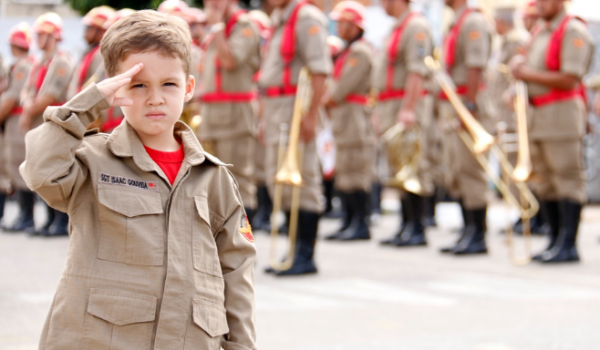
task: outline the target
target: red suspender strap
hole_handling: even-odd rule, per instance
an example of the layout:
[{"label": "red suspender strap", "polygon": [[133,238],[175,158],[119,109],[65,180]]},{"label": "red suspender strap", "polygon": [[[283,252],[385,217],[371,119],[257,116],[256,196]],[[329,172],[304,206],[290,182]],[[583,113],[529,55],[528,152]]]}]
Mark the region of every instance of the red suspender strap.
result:
[{"label": "red suspender strap", "polygon": [[454,66],[456,57],[456,47],[458,43],[458,40],[462,26],[468,15],[474,11],[480,12],[476,9],[467,8],[461,15],[457,21],[454,25],[450,30],[446,38],[444,43],[445,55],[445,64],[448,71]]},{"label": "red suspender strap", "polygon": [[302,7],[309,3],[305,1],[300,1],[292,11],[288,20],[283,27],[283,31],[280,50],[280,53],[284,63],[284,69],[282,75],[282,86],[278,87],[266,87],[265,92],[266,96],[271,97],[276,97],[296,94],[297,87],[291,84],[291,64],[296,53],[295,30],[299,13]]},{"label": "red suspender strap", "polygon": [[[346,60],[350,53],[349,46],[339,55],[335,62],[334,67],[333,74],[333,78],[336,82],[341,78],[344,65]],[[345,97],[345,102],[354,104],[365,105],[369,104],[369,96],[367,95],[358,94],[350,93]]]},{"label": "red suspender strap", "polygon": [[107,118],[105,122],[100,127],[103,132],[108,132],[112,130],[122,123],[123,117],[118,118],[114,116],[114,108],[111,108],[107,110]]},{"label": "red suspender strap", "polygon": [[[561,54],[563,41],[568,24],[575,17],[566,15],[554,32],[553,32],[548,45],[546,59],[546,66],[549,71],[559,71],[561,66]],[[538,107],[567,100],[581,98],[585,103],[587,99],[585,87],[581,84],[572,90],[564,90],[553,88],[547,93],[530,98],[530,102],[533,106]],[[541,30],[539,27],[540,30],[536,31],[534,38],[538,35]],[[580,20],[585,23],[584,21],[578,18]]]},{"label": "red suspender strap", "polygon": [[[222,68],[218,56],[215,60],[215,91],[211,93],[207,93],[202,96],[202,101],[206,103],[240,103],[249,102],[256,98],[257,94],[254,92],[225,92],[222,88]],[[240,17],[247,12],[243,10],[239,10],[231,16],[231,18],[227,21],[225,29],[225,35],[227,39],[231,34]]]},{"label": "red suspender strap", "polygon": [[96,47],[92,49],[89,53],[86,54],[82,60],[81,66],[79,72],[79,77],[78,81],[77,92],[80,92],[85,82],[85,78],[87,74],[91,64],[93,60],[94,55],[97,53],[100,48],[98,44]]},{"label": "red suspender strap", "polygon": [[[393,83],[395,71],[395,66],[394,64],[397,58],[400,44],[403,36],[403,32],[410,22],[411,19],[418,15],[415,13],[409,13],[400,25],[392,32],[387,52],[386,87],[384,91],[380,92],[377,98],[380,101],[384,101],[394,99],[400,99],[404,97],[405,93],[405,89],[394,89]],[[427,95],[427,91],[423,90],[421,94],[423,96]]]},{"label": "red suspender strap", "polygon": [[18,115],[22,114],[23,110],[23,108],[22,106],[18,106],[16,107],[15,107],[11,110],[10,115]]}]

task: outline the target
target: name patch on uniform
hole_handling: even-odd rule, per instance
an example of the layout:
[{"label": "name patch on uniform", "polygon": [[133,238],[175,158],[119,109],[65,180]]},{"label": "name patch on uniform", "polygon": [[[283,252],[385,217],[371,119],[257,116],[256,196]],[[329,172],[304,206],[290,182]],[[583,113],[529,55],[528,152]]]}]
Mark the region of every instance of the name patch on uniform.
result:
[{"label": "name patch on uniform", "polygon": [[158,192],[159,190],[159,185],[157,181],[144,181],[132,179],[126,177],[111,175],[104,173],[99,173],[99,182],[106,184],[122,186],[151,191]]}]

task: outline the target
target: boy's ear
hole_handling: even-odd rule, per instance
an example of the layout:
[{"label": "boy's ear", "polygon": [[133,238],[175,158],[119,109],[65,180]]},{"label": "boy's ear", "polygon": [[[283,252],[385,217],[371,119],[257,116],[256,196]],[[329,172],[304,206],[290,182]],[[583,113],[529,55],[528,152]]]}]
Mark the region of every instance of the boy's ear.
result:
[{"label": "boy's ear", "polygon": [[187,79],[186,86],[186,90],[185,94],[184,99],[185,102],[189,102],[191,100],[194,95],[195,89],[195,79],[193,75],[189,75]]}]

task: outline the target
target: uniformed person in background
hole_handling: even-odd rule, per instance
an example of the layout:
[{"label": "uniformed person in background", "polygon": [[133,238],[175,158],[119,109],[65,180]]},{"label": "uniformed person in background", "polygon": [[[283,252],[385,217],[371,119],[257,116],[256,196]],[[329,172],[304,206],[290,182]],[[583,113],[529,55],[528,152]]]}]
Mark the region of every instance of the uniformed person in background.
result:
[{"label": "uniformed person in background", "polygon": [[586,182],[584,174],[583,145],[587,119],[585,90],[582,84],[582,78],[589,70],[594,49],[593,39],[584,22],[565,13],[564,0],[537,0],[537,5],[541,19],[533,30],[533,38],[527,50],[527,56],[516,57],[512,63],[512,72],[515,78],[527,82],[530,102],[529,117],[529,132],[530,148],[533,170],[534,187],[551,228],[550,243],[545,251],[533,258],[546,263],[579,261],[576,243],[582,207],[587,202]]},{"label": "uniformed person in background", "polygon": [[[313,94],[308,113],[302,117],[300,141],[304,146],[301,172],[303,183],[300,194],[300,205],[296,255],[292,267],[286,271],[274,271],[278,275],[293,275],[318,272],[313,260],[319,221],[323,208],[320,198],[322,194],[321,187],[322,176],[317,155],[315,137],[319,110],[325,89],[325,82],[332,69],[330,54],[326,44],[327,30],[327,18],[317,7],[299,0],[269,0],[270,4],[275,7],[272,17],[274,30],[262,63],[259,84],[264,92],[264,134],[267,147],[266,179],[273,179],[277,170],[279,142],[282,124],[290,124],[292,117],[299,73],[302,67],[307,67],[311,74]],[[283,209],[289,212],[291,205],[291,188],[284,188],[282,201]],[[269,191],[272,195],[275,187],[271,182]]]},{"label": "uniformed person in background", "polygon": [[192,38],[192,42],[194,46],[199,48],[206,34],[206,29],[205,31],[206,23],[206,14],[201,9],[190,7],[188,13],[190,18],[188,22],[190,27],[190,31]]},{"label": "uniformed person in background", "polygon": [[[67,92],[73,68],[70,60],[66,53],[59,51],[58,44],[62,38],[62,20],[58,14],[51,12],[39,16],[34,25],[34,30],[37,36],[37,43],[42,52],[42,57],[34,66],[24,89],[24,100],[23,111],[19,120],[19,126],[23,135],[42,124],[44,110],[50,106],[59,106],[67,100]],[[20,217],[10,229],[17,231],[25,229],[31,234],[39,234],[43,236],[59,236],[68,235],[68,215],[47,206],[48,214],[48,220],[39,231],[35,230],[33,223],[25,216]],[[34,193],[26,189],[21,189],[17,192],[22,213],[28,213],[32,210],[34,202]],[[25,151],[20,156],[20,163],[25,159]]]},{"label": "uniformed person in background", "polygon": [[201,115],[204,119],[199,130],[198,137],[201,142],[210,145],[210,152],[226,163],[234,165],[231,169],[239,185],[239,189],[247,215],[251,221],[256,208],[256,186],[253,178],[255,117],[252,103],[256,98],[256,91],[253,77],[260,67],[260,37],[257,29],[250,21],[245,11],[239,8],[237,0],[205,0],[207,21],[210,26],[210,32],[205,40],[202,61],[203,70],[202,75],[203,87]]},{"label": "uniformed person in background", "polygon": [[[373,77],[373,84],[378,94],[378,103],[373,116],[380,134],[383,134],[399,122],[408,128],[426,129],[432,122],[432,97],[425,97],[426,93],[424,81],[428,74],[424,61],[425,57],[432,54],[433,42],[429,25],[425,17],[410,11],[409,0],[382,0],[381,5],[389,16],[395,17],[396,21],[376,64]],[[419,194],[401,191],[401,225],[398,232],[389,239],[382,241],[383,245],[406,246],[419,246],[426,245],[425,229],[423,221],[424,213],[424,197],[433,196],[434,186],[426,156],[419,156],[417,175],[423,191]],[[420,138],[421,155],[427,154],[428,143],[424,132],[419,132]],[[389,175],[393,177],[399,170],[390,162]]]},{"label": "uniformed person in background", "polygon": [[[31,30],[27,22],[21,22],[10,30],[9,41],[14,60],[8,72],[8,88],[0,95],[0,122],[3,130],[1,139],[0,160],[0,173],[3,174],[0,189],[4,193],[0,194],[0,207],[3,211],[5,196],[10,192],[17,191],[17,198],[19,202],[19,212],[18,216],[28,228],[33,222],[33,207],[22,205],[23,196],[19,191],[28,190],[26,185],[18,170],[25,153],[25,145],[24,136],[19,129],[19,118],[22,112],[21,101],[21,92],[30,73],[33,60],[29,55],[31,40]],[[4,175],[8,183],[4,185]],[[2,227],[8,227],[4,221]]]},{"label": "uniformed person in background", "polygon": [[[266,161],[266,148],[264,142],[264,136],[257,132],[254,146],[254,176],[253,180],[256,185],[256,200],[257,206],[252,223],[253,230],[271,231],[270,222],[273,204],[269,195],[268,191],[265,165]],[[266,44],[270,36],[271,21],[269,16],[261,10],[253,10],[248,12],[248,17],[252,23],[256,26],[260,35],[260,42],[261,52],[264,52]],[[262,98],[258,95],[258,99],[254,101],[256,113],[256,127],[257,131],[263,112]],[[258,80],[260,72],[255,75],[254,80]]]},{"label": "uniformed person in background", "polygon": [[95,83],[100,81],[100,77],[96,74],[98,70],[103,64],[103,59],[100,50],[100,42],[106,30],[103,26],[107,21],[116,11],[109,6],[100,6],[92,9],[83,17],[82,22],[85,26],[84,33],[84,38],[88,46],[75,70],[72,76],[68,94],[68,99],[72,98],[91,82]]},{"label": "uniformed person in background", "polygon": [[340,231],[326,238],[345,241],[370,239],[369,225],[371,177],[375,158],[374,137],[367,109],[370,98],[372,61],[373,50],[363,37],[366,8],[356,1],[343,1],[337,4],[330,15],[331,20],[337,21],[338,36],[346,42],[346,46],[337,56],[333,71],[333,83],[325,99],[325,106],[332,121],[332,129],[336,147],[335,176],[335,188],[342,201],[346,203],[345,224]]},{"label": "uniformed person in background", "polygon": [[2,94],[8,87],[8,73],[2,57],[0,54],[0,94]]},{"label": "uniformed person in background", "polygon": [[535,0],[528,2],[528,3],[524,9],[523,14],[523,22],[524,26],[527,31],[531,32],[539,18],[539,12],[537,8],[536,1]]},{"label": "uniformed person in background", "polygon": [[[454,18],[444,43],[444,65],[456,87],[456,91],[469,111],[483,124],[489,124],[485,98],[482,93],[484,89],[484,72],[487,66],[491,51],[491,32],[482,12],[467,6],[467,0],[445,0],[445,4],[454,11]],[[454,127],[444,129],[444,142],[446,169],[446,187],[452,197],[459,199],[462,209],[465,226],[457,243],[449,248],[442,248],[441,252],[461,255],[487,253],[487,247],[485,242],[487,202],[487,181],[483,170],[471,152],[459,137]],[[458,115],[445,95],[440,95],[440,118],[447,124],[457,123]]]}]

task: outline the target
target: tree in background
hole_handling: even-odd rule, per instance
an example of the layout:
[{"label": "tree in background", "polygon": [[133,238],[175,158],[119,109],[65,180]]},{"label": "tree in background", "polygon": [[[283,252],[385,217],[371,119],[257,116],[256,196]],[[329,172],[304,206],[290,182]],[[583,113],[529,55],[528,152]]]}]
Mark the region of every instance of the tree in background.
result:
[{"label": "tree in background", "polygon": [[[160,4],[163,0],[65,0],[74,10],[79,12],[81,15],[85,15],[92,8],[104,5],[110,6],[117,10],[124,8],[130,8],[138,10],[145,9],[157,9]],[[191,6],[198,7],[203,7],[203,0],[193,0],[187,1]],[[247,7],[251,0],[239,0],[243,7]],[[255,1],[252,1],[253,6]]]}]

